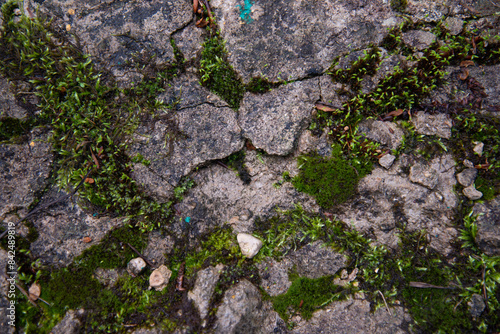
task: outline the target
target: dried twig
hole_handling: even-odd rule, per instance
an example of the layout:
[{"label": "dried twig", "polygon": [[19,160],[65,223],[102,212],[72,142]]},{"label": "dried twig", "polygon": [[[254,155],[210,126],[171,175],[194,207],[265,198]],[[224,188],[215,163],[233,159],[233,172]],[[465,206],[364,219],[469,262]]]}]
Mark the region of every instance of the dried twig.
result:
[{"label": "dried twig", "polygon": [[385,298],[381,291],[379,289],[378,292],[381,296],[387,309],[388,313],[392,316],[392,314],[389,308]]},{"label": "dried twig", "polygon": [[[25,295],[28,300],[33,306],[38,307],[38,305],[29,297],[29,293],[16,282],[15,281],[15,285],[19,290],[20,291]],[[6,279],[12,279],[9,276],[5,275]]]},{"label": "dried twig", "polygon": [[134,247],[129,243],[126,244],[140,257],[152,268],[156,267],[144,256]]},{"label": "dried twig", "polygon": [[446,289],[455,289],[458,287],[448,287],[438,286],[422,282],[410,282],[409,285],[410,287],[421,288],[429,288]]}]

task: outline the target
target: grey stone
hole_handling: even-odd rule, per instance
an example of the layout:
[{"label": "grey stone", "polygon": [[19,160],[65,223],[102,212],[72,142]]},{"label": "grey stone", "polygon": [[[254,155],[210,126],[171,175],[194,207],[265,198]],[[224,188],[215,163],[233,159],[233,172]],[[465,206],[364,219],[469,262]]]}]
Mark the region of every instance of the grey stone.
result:
[{"label": "grey stone", "polygon": [[474,164],[469,160],[468,159],[464,159],[463,163],[465,167],[470,168],[474,168]]},{"label": "grey stone", "polygon": [[423,50],[427,48],[435,41],[436,37],[435,35],[429,32],[424,31],[420,30],[412,30],[402,34],[402,38],[405,44],[417,50]]},{"label": "grey stone", "polygon": [[443,25],[443,27],[451,33],[449,34],[456,36],[456,35],[460,34],[463,29],[464,23],[464,21],[458,18],[454,17],[448,17],[444,20]]},{"label": "grey stone", "polygon": [[51,333],[56,334],[76,334],[80,333],[80,329],[82,324],[79,318],[83,316],[85,311],[82,309],[76,311],[74,310],[68,310],[62,321],[52,328]]},{"label": "grey stone", "polygon": [[0,120],[4,117],[11,117],[20,119],[25,117],[27,114],[25,109],[19,106],[13,94],[10,89],[10,84],[8,80],[0,75]]},{"label": "grey stone", "polygon": [[448,115],[444,114],[437,114],[433,115],[421,111],[413,115],[412,120],[413,123],[417,132],[417,133],[427,135],[435,135],[441,138],[450,139],[451,133],[452,122]]},{"label": "grey stone", "polygon": [[449,2],[438,2],[431,0],[409,0],[405,12],[415,22],[436,22],[442,19],[445,15],[450,9],[449,6],[454,7],[461,7]]},{"label": "grey stone", "polygon": [[372,120],[365,120],[360,123],[358,128],[358,132],[364,135],[368,138],[372,140],[380,143],[386,146],[391,149],[396,149],[400,146],[403,139],[404,134],[400,127],[398,127],[395,123],[391,122],[387,122]]},{"label": "grey stone", "polygon": [[47,134],[40,129],[35,129],[29,135],[29,140],[22,144],[0,144],[0,220],[4,220],[6,214],[15,210],[21,210],[25,209],[32,203],[35,198],[35,194],[44,188],[51,169],[51,165],[53,158],[51,150],[51,145],[47,143]]},{"label": "grey stone", "polygon": [[[78,200],[75,195],[73,199],[67,199],[57,205],[45,209],[43,214],[36,215],[33,219],[33,223],[39,234],[38,239],[31,244],[30,248],[33,256],[40,258],[43,263],[58,267],[68,265],[74,258],[82,253],[86,249],[99,243],[102,238],[104,238],[109,231],[116,227],[122,226],[124,218],[94,217],[92,213],[88,214],[77,204]],[[65,193],[52,190],[45,194],[39,205],[52,201],[65,195]],[[83,241],[83,237],[89,237],[92,241],[87,243]]]},{"label": "grey stone", "polygon": [[390,154],[387,154],[382,157],[378,161],[381,166],[387,169],[389,169],[392,165],[396,158],[394,155]]},{"label": "grey stone", "polygon": [[243,132],[244,137],[250,139],[255,147],[265,150],[269,154],[282,155],[286,155],[292,152],[302,131],[304,130],[311,118],[314,102],[319,101],[319,86],[318,79],[310,79],[310,80],[294,82],[273,90],[265,95],[261,95],[250,93],[246,93],[241,104],[238,120]]},{"label": "grey stone", "polygon": [[218,308],[216,315],[217,319],[213,330],[217,334],[254,333],[271,333],[277,321],[278,316],[272,309],[271,303],[263,303],[261,297],[259,290],[249,282],[243,279],[240,283],[226,291],[222,303]]},{"label": "grey stone", "polygon": [[500,256],[500,198],[498,195],[496,198],[489,201],[485,201],[484,203],[476,203],[473,208],[474,215],[478,215],[476,222],[478,228],[476,241],[480,249],[488,256]]},{"label": "grey stone", "polygon": [[394,334],[401,334],[408,333],[401,328],[405,322],[411,319],[409,315],[404,311],[403,307],[391,307],[390,313],[384,308],[380,308],[376,311],[372,313],[370,309],[370,302],[363,300],[351,300],[335,302],[318,311],[314,312],[312,319],[306,321],[298,316],[292,317],[291,321],[295,321],[296,325],[289,333],[294,334],[309,334],[332,333],[354,334],[361,333]]},{"label": "grey stone", "polygon": [[151,162],[147,169],[157,176],[156,178],[141,178],[141,184],[155,196],[164,196],[165,190],[177,185],[181,177],[187,175],[197,166],[210,160],[222,159],[239,150],[244,146],[240,128],[236,121],[237,114],[215,95],[199,85],[197,78],[192,75],[188,74],[178,80],[172,88],[174,92],[169,91],[159,98],[169,103],[172,96],[181,99],[176,112],[172,116],[170,111],[158,111],[150,126],[141,126],[136,136],[136,140],[130,151],[131,156],[139,153]]},{"label": "grey stone", "polygon": [[220,275],[224,267],[224,266],[220,264],[215,267],[209,267],[205,269],[199,271],[196,275],[196,279],[195,284],[193,290],[188,292],[188,298],[193,301],[199,312],[201,319],[205,319],[208,314],[209,308],[209,303]]},{"label": "grey stone", "polygon": [[416,164],[410,168],[410,173],[409,177],[412,182],[420,184],[432,190],[435,188],[438,182],[438,175],[436,170],[427,166],[423,164]]},{"label": "grey stone", "polygon": [[[132,62],[141,52],[148,56],[155,54],[153,61],[158,64],[174,61],[173,49],[170,43],[170,38],[173,33],[188,24],[193,19],[192,8],[188,2],[182,1],[165,2],[158,0],[144,2],[128,1],[123,2],[77,1],[46,0],[42,4],[39,10],[54,17],[56,23],[64,27],[70,25],[70,33],[75,33],[86,50],[100,62],[104,63],[106,67],[114,70],[128,67],[127,63]],[[75,9],[75,15],[69,15],[68,10]]]},{"label": "grey stone", "polygon": [[296,267],[297,273],[299,276],[314,279],[329,275],[335,275],[337,271],[345,266],[346,258],[345,256],[336,252],[332,249],[318,241],[304,246],[290,255],[291,259]]},{"label": "grey stone", "polygon": [[271,258],[267,258],[261,262],[256,265],[259,271],[259,274],[261,278],[261,288],[267,293],[271,296],[276,296],[285,293],[291,285],[292,282],[289,279],[288,273],[290,269],[292,269],[294,263],[293,263],[289,257],[286,257],[280,261],[275,261],[277,260]]},{"label": "grey stone", "polygon": [[458,183],[460,183],[462,186],[467,187],[471,186],[474,182],[478,173],[478,170],[474,168],[468,168],[459,173],[456,175]]},{"label": "grey stone", "polygon": [[485,302],[482,296],[478,294],[473,294],[469,302],[468,303],[468,307],[469,305],[471,315],[475,318],[477,318],[481,315],[484,310],[486,306]]},{"label": "grey stone", "polygon": [[398,24],[398,20],[390,8],[389,4],[382,0],[357,2],[348,0],[343,0],[332,3],[325,0],[311,2],[295,1],[272,1],[256,0],[244,5],[241,1],[231,0],[210,1],[221,30],[221,35],[227,42],[230,61],[245,83],[249,82],[252,77],[262,76],[268,78],[272,81],[300,79],[310,75],[318,75],[328,68],[333,58],[347,51],[360,48],[370,43],[378,44],[387,33],[387,28]]},{"label": "grey stone", "polygon": [[155,230],[150,232],[148,236],[148,244],[146,248],[141,253],[151,262],[155,265],[159,265],[165,263],[166,259],[165,254],[169,254],[173,250],[175,242],[173,238],[168,235],[163,235],[159,230]]},{"label": "grey stone", "polygon": [[452,245],[459,233],[453,225],[458,200],[454,190],[456,183],[454,167],[455,163],[451,155],[438,156],[428,163],[428,167],[436,170],[437,183],[432,190],[417,183],[412,183],[406,174],[411,165],[415,163],[412,158],[402,153],[389,171],[383,168],[374,168],[371,174],[362,179],[358,186],[358,196],[354,199],[348,201],[332,211],[341,220],[349,223],[359,231],[373,235],[374,244],[383,244],[391,248],[397,249],[399,240],[397,226],[406,226],[406,232],[427,230],[429,234],[431,247],[444,254],[450,253],[453,249]]},{"label": "grey stone", "polygon": [[204,30],[197,27],[193,24],[191,24],[181,30],[176,32],[172,36],[176,45],[179,49],[186,60],[189,61],[195,58],[200,54],[202,49],[202,45],[204,41],[203,36],[203,32]]},{"label": "grey stone", "polygon": [[[294,207],[295,203],[301,203],[305,210],[317,211],[319,208],[312,197],[306,194],[298,192],[288,181],[279,187],[272,186],[281,181],[284,172],[288,171],[292,177],[298,173],[296,159],[292,156],[286,157],[272,156],[261,154],[254,150],[245,152],[245,163],[252,181],[247,185],[240,179],[235,171],[227,169],[220,165],[213,164],[194,172],[190,176],[197,186],[189,191],[182,203],[182,215],[190,217],[191,234],[194,239],[200,234],[208,231],[215,226],[221,226],[228,221],[239,232],[251,233],[254,228],[253,224],[256,219],[276,215],[276,207],[286,210]],[[187,230],[183,223],[173,223],[172,227],[177,235],[181,236],[185,234]],[[254,214],[247,220],[239,219],[240,212],[247,209]],[[194,207],[183,204],[192,202],[198,204]]]},{"label": "grey stone", "polygon": [[481,192],[476,189],[474,184],[471,185],[463,189],[463,194],[468,198],[472,200],[477,200],[481,198],[483,196],[482,192]]},{"label": "grey stone", "polygon": [[135,277],[141,274],[146,267],[146,263],[140,256],[129,261],[127,265],[127,270],[129,274],[133,277]]}]

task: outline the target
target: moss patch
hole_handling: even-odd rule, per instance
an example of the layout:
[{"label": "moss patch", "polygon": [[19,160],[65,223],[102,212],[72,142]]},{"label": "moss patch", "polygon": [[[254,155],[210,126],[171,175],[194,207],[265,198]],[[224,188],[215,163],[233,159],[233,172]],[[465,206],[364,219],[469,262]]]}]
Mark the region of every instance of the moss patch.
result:
[{"label": "moss patch", "polygon": [[234,70],[227,60],[227,51],[224,44],[224,40],[217,34],[207,39],[203,45],[200,64],[201,82],[213,92],[219,96],[229,104],[233,108],[238,110],[245,91],[244,86]]},{"label": "moss patch", "polygon": [[273,307],[283,320],[288,321],[291,315],[295,313],[300,313],[303,318],[310,319],[314,311],[320,307],[326,305],[332,301],[342,299],[342,294],[343,288],[336,286],[332,281],[332,277],[328,276],[315,279],[311,279],[303,277],[295,279],[286,293],[273,298]]},{"label": "moss patch", "polygon": [[339,156],[334,156],[330,158],[324,158],[317,154],[301,155],[297,160],[300,171],[298,176],[292,178],[292,183],[297,190],[307,193],[315,197],[317,203],[324,208],[329,208],[337,204],[343,203],[355,193],[358,181],[362,177],[369,171],[359,168],[359,172],[349,161],[345,160]]}]

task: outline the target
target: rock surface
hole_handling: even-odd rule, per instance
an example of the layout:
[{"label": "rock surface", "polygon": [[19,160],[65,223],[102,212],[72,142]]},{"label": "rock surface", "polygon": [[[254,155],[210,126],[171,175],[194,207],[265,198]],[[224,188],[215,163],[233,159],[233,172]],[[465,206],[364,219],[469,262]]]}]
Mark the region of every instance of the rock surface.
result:
[{"label": "rock surface", "polygon": [[47,134],[39,129],[31,131],[28,141],[22,144],[0,144],[0,220],[4,220],[6,214],[16,210],[25,210],[33,201],[37,192],[39,192],[45,187],[47,179],[51,170],[51,165],[53,158],[51,152],[51,145],[47,143]]},{"label": "rock surface", "polygon": [[226,291],[222,303],[219,307],[217,313],[217,321],[214,327],[215,333],[219,334],[252,333],[267,333],[272,332],[276,322],[277,314],[271,309],[269,304],[263,303],[258,289],[246,280],[242,280],[240,283]]},{"label": "rock surface", "polygon": [[216,0],[211,2],[221,30],[221,35],[227,42],[230,62],[246,84],[254,77],[263,76],[274,82],[281,80],[294,80],[323,73],[330,65],[330,61],[336,56],[371,43],[378,44],[387,32],[387,28],[398,24],[398,20],[387,2],[381,0],[357,2],[348,0],[303,2],[299,0],[287,1],[280,0],[271,2],[260,0],[246,2],[234,0]]},{"label": "rock surface", "polygon": [[212,296],[216,285],[220,275],[224,267],[223,265],[218,265],[215,267],[211,267],[201,270],[197,274],[197,278],[193,290],[188,292],[188,298],[193,301],[197,308],[199,312],[201,319],[205,319],[208,314],[209,308],[209,302]]},{"label": "rock surface", "polygon": [[500,197],[496,197],[495,199],[482,203],[476,203],[473,208],[474,215],[478,215],[476,222],[478,227],[477,236],[477,243],[481,250],[490,256],[500,256]]},{"label": "rock surface", "polygon": [[273,90],[264,96],[250,93],[246,93],[241,104],[238,120],[243,132],[244,137],[250,139],[254,146],[274,155],[286,155],[292,152],[300,134],[306,127],[312,115],[312,109],[313,103],[319,100],[319,84],[317,79],[309,79],[311,80],[300,81],[288,84]]}]

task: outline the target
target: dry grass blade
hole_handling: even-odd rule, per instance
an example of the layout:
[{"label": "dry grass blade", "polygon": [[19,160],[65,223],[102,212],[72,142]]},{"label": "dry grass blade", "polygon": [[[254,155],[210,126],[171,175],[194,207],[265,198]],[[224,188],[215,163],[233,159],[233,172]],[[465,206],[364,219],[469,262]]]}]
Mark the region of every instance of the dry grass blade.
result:
[{"label": "dry grass blade", "polygon": [[457,287],[448,287],[438,286],[422,282],[410,282],[409,285],[410,287],[421,288],[429,288],[446,289],[454,289]]}]

